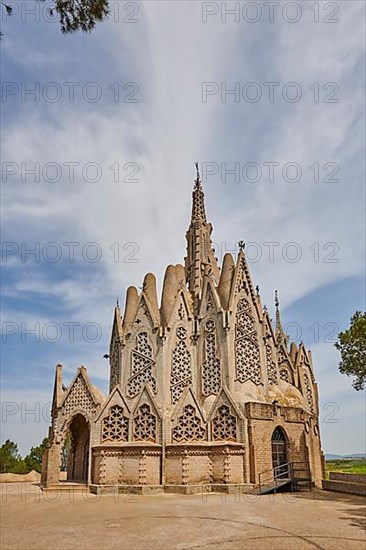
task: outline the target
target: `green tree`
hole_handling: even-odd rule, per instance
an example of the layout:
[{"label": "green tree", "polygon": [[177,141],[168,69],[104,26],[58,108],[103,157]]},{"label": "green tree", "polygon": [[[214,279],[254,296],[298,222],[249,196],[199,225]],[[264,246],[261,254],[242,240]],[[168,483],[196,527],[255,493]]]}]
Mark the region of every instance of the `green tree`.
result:
[{"label": "green tree", "polygon": [[13,472],[21,458],[19,454],[17,444],[8,439],[4,443],[0,448],[0,472],[3,473]]},{"label": "green tree", "polygon": [[[61,32],[65,34],[69,33],[73,33],[80,30],[84,32],[91,32],[95,27],[97,23],[105,20],[110,15],[109,0],[52,0],[53,4],[49,9],[49,15],[59,18]],[[13,10],[11,5],[2,0],[0,0],[0,4],[6,11],[8,15],[12,14]],[[44,3],[47,0],[37,0]]]},{"label": "green tree", "polygon": [[338,341],[334,344],[341,354],[341,361],[339,364],[339,371],[343,374],[355,377],[351,385],[357,390],[364,390],[366,381],[366,312],[356,311],[351,320],[350,327],[346,330],[338,334]]},{"label": "green tree", "polygon": [[34,470],[40,473],[42,465],[42,456],[47,447],[48,443],[48,438],[46,437],[39,446],[31,448],[30,453],[25,457],[24,462],[26,466],[28,471]]},{"label": "green tree", "polygon": [[65,438],[63,448],[62,446],[61,455],[61,470],[62,472],[67,471],[67,467],[68,459],[71,447],[71,438],[70,431],[68,431]]},{"label": "green tree", "polygon": [[[62,33],[66,34],[75,32],[80,30],[84,32],[91,32],[95,27],[97,22],[101,22],[107,18],[110,12],[109,7],[109,0],[54,0],[54,7],[50,7],[50,16],[57,16],[59,19]],[[38,0],[43,2],[46,0]]]},{"label": "green tree", "polygon": [[25,474],[29,472],[29,469],[24,460],[20,457],[13,465],[10,471],[12,473],[21,474]]}]

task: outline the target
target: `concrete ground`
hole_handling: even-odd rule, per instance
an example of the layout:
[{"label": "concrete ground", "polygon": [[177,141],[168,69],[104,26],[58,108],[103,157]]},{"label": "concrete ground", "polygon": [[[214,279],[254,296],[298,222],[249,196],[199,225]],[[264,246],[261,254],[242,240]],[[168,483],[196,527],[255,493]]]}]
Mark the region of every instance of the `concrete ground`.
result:
[{"label": "concrete ground", "polygon": [[1,550],[14,549],[88,549],[125,549],[131,550],[180,549],[240,549],[279,550],[296,549],[357,550],[366,548],[365,501],[363,497],[323,491],[258,496],[207,494],[188,496],[166,494],[146,496],[134,495],[109,495],[97,496],[86,493],[41,493],[38,487],[30,484],[1,484]]}]

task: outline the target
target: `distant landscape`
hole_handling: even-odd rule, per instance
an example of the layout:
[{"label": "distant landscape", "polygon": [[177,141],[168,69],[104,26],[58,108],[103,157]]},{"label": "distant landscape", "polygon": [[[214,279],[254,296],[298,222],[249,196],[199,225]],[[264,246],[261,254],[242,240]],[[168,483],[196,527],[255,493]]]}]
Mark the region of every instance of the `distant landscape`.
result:
[{"label": "distant landscape", "polygon": [[329,472],[339,472],[366,475],[366,455],[361,453],[353,453],[355,454],[345,456],[333,454],[325,454],[326,477],[329,478]]},{"label": "distant landscape", "polygon": [[347,455],[344,455],[327,453],[325,455],[325,460],[345,459],[349,459],[360,458],[366,459],[366,453],[355,453]]}]

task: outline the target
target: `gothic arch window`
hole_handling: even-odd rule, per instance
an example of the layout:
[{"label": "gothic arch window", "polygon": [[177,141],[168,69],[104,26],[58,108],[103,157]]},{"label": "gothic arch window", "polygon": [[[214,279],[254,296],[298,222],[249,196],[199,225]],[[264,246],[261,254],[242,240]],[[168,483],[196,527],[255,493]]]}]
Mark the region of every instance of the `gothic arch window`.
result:
[{"label": "gothic arch window", "polygon": [[122,407],[118,405],[113,405],[109,410],[109,415],[103,418],[102,427],[102,440],[121,441],[128,441],[128,430],[129,420],[127,416],[124,416]]},{"label": "gothic arch window", "polygon": [[185,327],[179,326],[176,331],[177,341],[172,353],[171,372],[170,384],[171,388],[171,399],[173,404],[177,402],[185,387],[191,384],[192,380],[191,365],[191,355],[187,347],[186,340],[187,342],[187,331]]},{"label": "gothic arch window", "polygon": [[247,299],[243,298],[238,301],[236,317],[235,338],[236,376],[240,383],[250,380],[257,385],[262,384],[259,348],[256,335],[254,319],[251,312],[251,307]]},{"label": "gothic arch window", "polygon": [[156,416],[151,412],[151,408],[149,404],[145,403],[139,407],[138,414],[134,420],[134,440],[148,441],[155,442],[156,440],[156,427],[157,423]]},{"label": "gothic arch window", "polygon": [[204,333],[204,352],[205,360],[202,367],[203,394],[207,396],[218,393],[221,386],[221,375],[220,360],[217,356],[217,343],[215,322],[211,319],[206,322]]},{"label": "gothic arch window", "polygon": [[153,355],[151,343],[147,332],[143,331],[138,333],[136,337],[135,346],[131,354],[131,375],[127,383],[127,393],[129,397],[134,397],[140,392],[144,383],[148,381],[150,382],[154,392],[156,392],[156,382],[153,373],[153,369],[155,362],[153,359]]},{"label": "gothic arch window", "polygon": [[183,414],[178,418],[177,424],[173,430],[173,440],[177,442],[190,441],[199,441],[205,439],[205,429],[202,425],[201,419],[196,414],[195,408],[191,405],[184,406]]},{"label": "gothic arch window", "polygon": [[306,396],[311,414],[314,414],[314,407],[312,390],[310,381],[308,376],[307,373],[304,373],[304,378],[305,390]]},{"label": "gothic arch window", "polygon": [[237,424],[236,417],[231,414],[230,407],[226,405],[223,405],[219,407],[216,415],[213,419],[212,424],[212,436],[213,440],[236,441],[237,428]]},{"label": "gothic arch window", "polygon": [[284,476],[286,472],[288,467],[284,465],[286,465],[288,461],[287,456],[287,443],[285,435],[283,431],[280,427],[276,427],[272,435],[271,441],[272,451],[272,460],[273,468],[275,476]]}]

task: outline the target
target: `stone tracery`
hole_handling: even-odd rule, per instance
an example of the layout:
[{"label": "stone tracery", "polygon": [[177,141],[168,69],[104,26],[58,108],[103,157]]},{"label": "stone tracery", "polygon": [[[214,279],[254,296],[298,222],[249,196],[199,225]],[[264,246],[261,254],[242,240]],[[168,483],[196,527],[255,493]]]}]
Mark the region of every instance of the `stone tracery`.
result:
[{"label": "stone tracery", "polygon": [[70,392],[66,398],[63,405],[63,414],[68,415],[76,409],[80,409],[84,410],[89,413],[94,414],[96,409],[95,405],[89,391],[84,379],[81,374],[79,374]]},{"label": "stone tracery", "polygon": [[215,322],[211,319],[206,322],[205,329],[204,346],[205,360],[202,367],[203,394],[207,396],[212,394],[216,394],[219,392],[221,385],[221,367],[220,360],[217,356],[216,331]]},{"label": "stone tracery", "polygon": [[237,433],[237,426],[236,417],[231,414],[230,407],[227,405],[223,405],[218,409],[217,413],[212,422],[212,438],[215,440],[222,440],[235,441]]},{"label": "stone tracery", "polygon": [[239,300],[237,307],[235,333],[236,331],[235,344],[236,368],[237,379],[243,383],[249,379],[257,385],[262,384],[260,361],[260,355],[256,332],[250,304],[245,298]]},{"label": "stone tracery", "polygon": [[269,384],[277,384],[277,375],[276,364],[273,358],[272,353],[272,347],[268,342],[265,346],[266,353],[267,375]]},{"label": "stone tracery", "polygon": [[191,365],[191,355],[187,347],[187,331],[185,327],[179,326],[176,331],[177,342],[172,354],[171,375],[170,381],[171,389],[171,398],[173,405],[177,402],[185,387],[191,384],[192,380]]},{"label": "stone tracery", "polygon": [[151,412],[151,408],[149,404],[145,403],[139,407],[138,415],[134,418],[134,439],[144,441],[149,441],[156,442],[156,428],[157,420],[155,415]]},{"label": "stone tracery", "polygon": [[313,396],[310,381],[308,376],[307,373],[304,373],[304,378],[306,397],[308,402],[309,408],[311,413],[314,414],[314,411]]},{"label": "stone tracery", "polygon": [[153,369],[155,362],[153,359],[152,346],[151,347],[147,332],[144,331],[137,334],[135,345],[135,347],[131,354],[131,376],[127,383],[127,392],[130,397],[133,397],[141,391],[142,387],[145,382],[150,382],[154,392],[156,392],[156,382],[153,373]]},{"label": "stone tracery", "polygon": [[202,424],[201,420],[197,414],[195,408],[191,405],[185,405],[183,413],[179,418],[176,426],[173,430],[173,440],[177,442],[190,441],[195,441],[204,440],[206,431]]},{"label": "stone tracery", "polygon": [[102,427],[102,440],[121,441],[128,441],[128,431],[129,421],[128,417],[123,414],[123,408],[118,405],[113,405],[109,410],[109,414],[103,418]]}]

